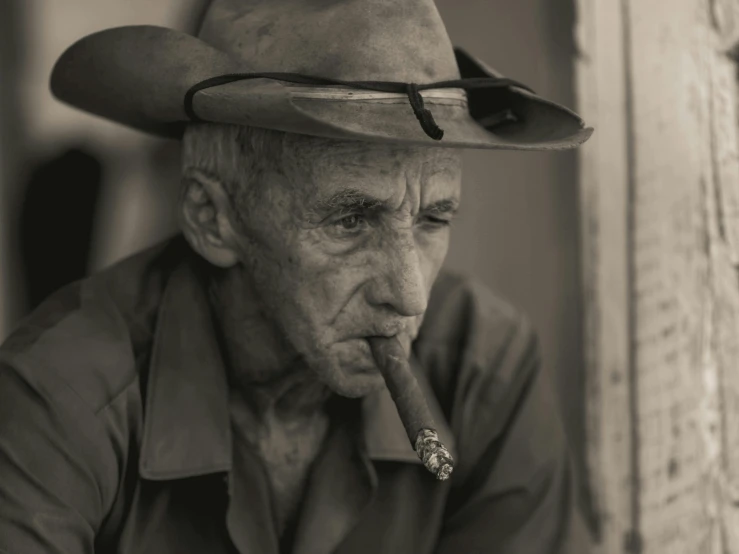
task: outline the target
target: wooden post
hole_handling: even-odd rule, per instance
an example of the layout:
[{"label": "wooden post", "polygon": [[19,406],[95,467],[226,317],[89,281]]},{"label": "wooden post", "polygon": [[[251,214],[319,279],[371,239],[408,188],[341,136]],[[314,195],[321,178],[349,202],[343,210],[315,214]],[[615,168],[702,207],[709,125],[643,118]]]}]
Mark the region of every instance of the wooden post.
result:
[{"label": "wooden post", "polygon": [[14,323],[25,307],[22,302],[22,286],[19,272],[18,247],[15,240],[17,220],[14,207],[17,201],[19,180],[21,172],[20,158],[24,140],[23,119],[19,113],[19,103],[20,90],[18,82],[22,60],[21,34],[23,29],[23,3],[16,0],[3,0],[0,18],[0,342],[6,337]]},{"label": "wooden post", "polygon": [[581,152],[581,186],[586,314],[588,455],[590,485],[600,527],[599,552],[606,554],[625,552],[707,554],[739,553],[739,166],[737,65],[732,53],[739,39],[739,0],[578,0],[578,89],[580,113],[597,128],[594,138]]}]

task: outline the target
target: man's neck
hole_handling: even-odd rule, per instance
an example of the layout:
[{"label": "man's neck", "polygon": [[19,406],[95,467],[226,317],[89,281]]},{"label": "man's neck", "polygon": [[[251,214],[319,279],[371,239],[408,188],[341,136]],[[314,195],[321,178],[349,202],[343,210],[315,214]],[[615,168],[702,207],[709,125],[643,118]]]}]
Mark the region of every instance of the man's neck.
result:
[{"label": "man's neck", "polygon": [[304,363],[284,337],[265,315],[255,299],[249,296],[238,274],[238,268],[214,274],[208,284],[209,298],[216,328],[219,335],[224,363],[228,371],[230,386],[260,422],[279,420],[287,424],[297,424],[310,420],[322,410],[331,393],[327,388]]}]

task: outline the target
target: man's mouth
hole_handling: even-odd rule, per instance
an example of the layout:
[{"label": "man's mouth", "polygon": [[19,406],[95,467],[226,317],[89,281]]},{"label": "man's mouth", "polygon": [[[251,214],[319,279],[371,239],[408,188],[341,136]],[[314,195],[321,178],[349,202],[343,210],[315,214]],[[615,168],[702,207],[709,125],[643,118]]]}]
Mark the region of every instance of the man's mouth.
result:
[{"label": "man's mouth", "polygon": [[[404,335],[395,333],[397,334],[378,333],[374,332],[360,335],[356,335],[346,338],[343,342],[353,350],[356,356],[354,366],[355,370],[364,373],[379,373],[380,371],[376,363],[369,341],[374,338],[381,338],[385,339],[395,337],[399,339]],[[400,343],[406,343],[402,339]]]},{"label": "man's mouth", "polygon": [[368,340],[371,336],[365,336],[365,337],[354,339],[350,342],[356,343],[362,362],[356,366],[358,370],[364,373],[379,373],[379,369],[377,366]]},{"label": "man's mouth", "polygon": [[372,336],[389,338],[400,334],[407,330],[407,320],[405,323],[398,321],[394,321],[383,324],[374,325],[370,328],[366,329],[367,332],[366,337],[374,337]]}]

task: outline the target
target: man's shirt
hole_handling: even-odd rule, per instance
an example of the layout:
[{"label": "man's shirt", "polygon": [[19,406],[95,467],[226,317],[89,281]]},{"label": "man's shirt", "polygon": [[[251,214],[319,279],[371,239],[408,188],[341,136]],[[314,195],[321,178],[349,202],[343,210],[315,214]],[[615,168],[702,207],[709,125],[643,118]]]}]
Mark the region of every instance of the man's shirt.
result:
[{"label": "man's shirt", "polygon": [[[268,478],[256,452],[232,441],[228,383],[204,288],[204,264],[180,236],[57,292],[21,323],[0,349],[0,553],[275,554],[279,552]],[[564,433],[549,384],[540,373],[536,340],[530,327],[518,313],[474,283],[442,273],[434,287],[422,329],[413,347],[412,366],[427,398],[441,436],[456,457],[456,467],[449,481],[437,482],[415,456],[387,389],[358,400],[338,399],[332,406],[332,426],[309,477],[291,552],[295,554],[484,554],[587,553],[587,535],[576,509],[573,474]]]}]

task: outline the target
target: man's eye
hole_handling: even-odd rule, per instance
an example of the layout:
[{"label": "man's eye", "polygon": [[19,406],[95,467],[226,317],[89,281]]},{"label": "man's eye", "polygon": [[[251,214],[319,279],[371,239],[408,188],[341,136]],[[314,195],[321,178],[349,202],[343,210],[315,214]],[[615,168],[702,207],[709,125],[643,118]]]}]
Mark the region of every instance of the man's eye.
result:
[{"label": "man's eye", "polygon": [[445,227],[450,225],[451,221],[447,219],[444,219],[431,216],[426,216],[423,220],[423,222],[431,226],[436,227]]},{"label": "man's eye", "polygon": [[366,220],[360,215],[352,214],[347,216],[343,217],[336,222],[336,224],[345,230],[351,231],[356,230],[362,228],[366,224]]}]

